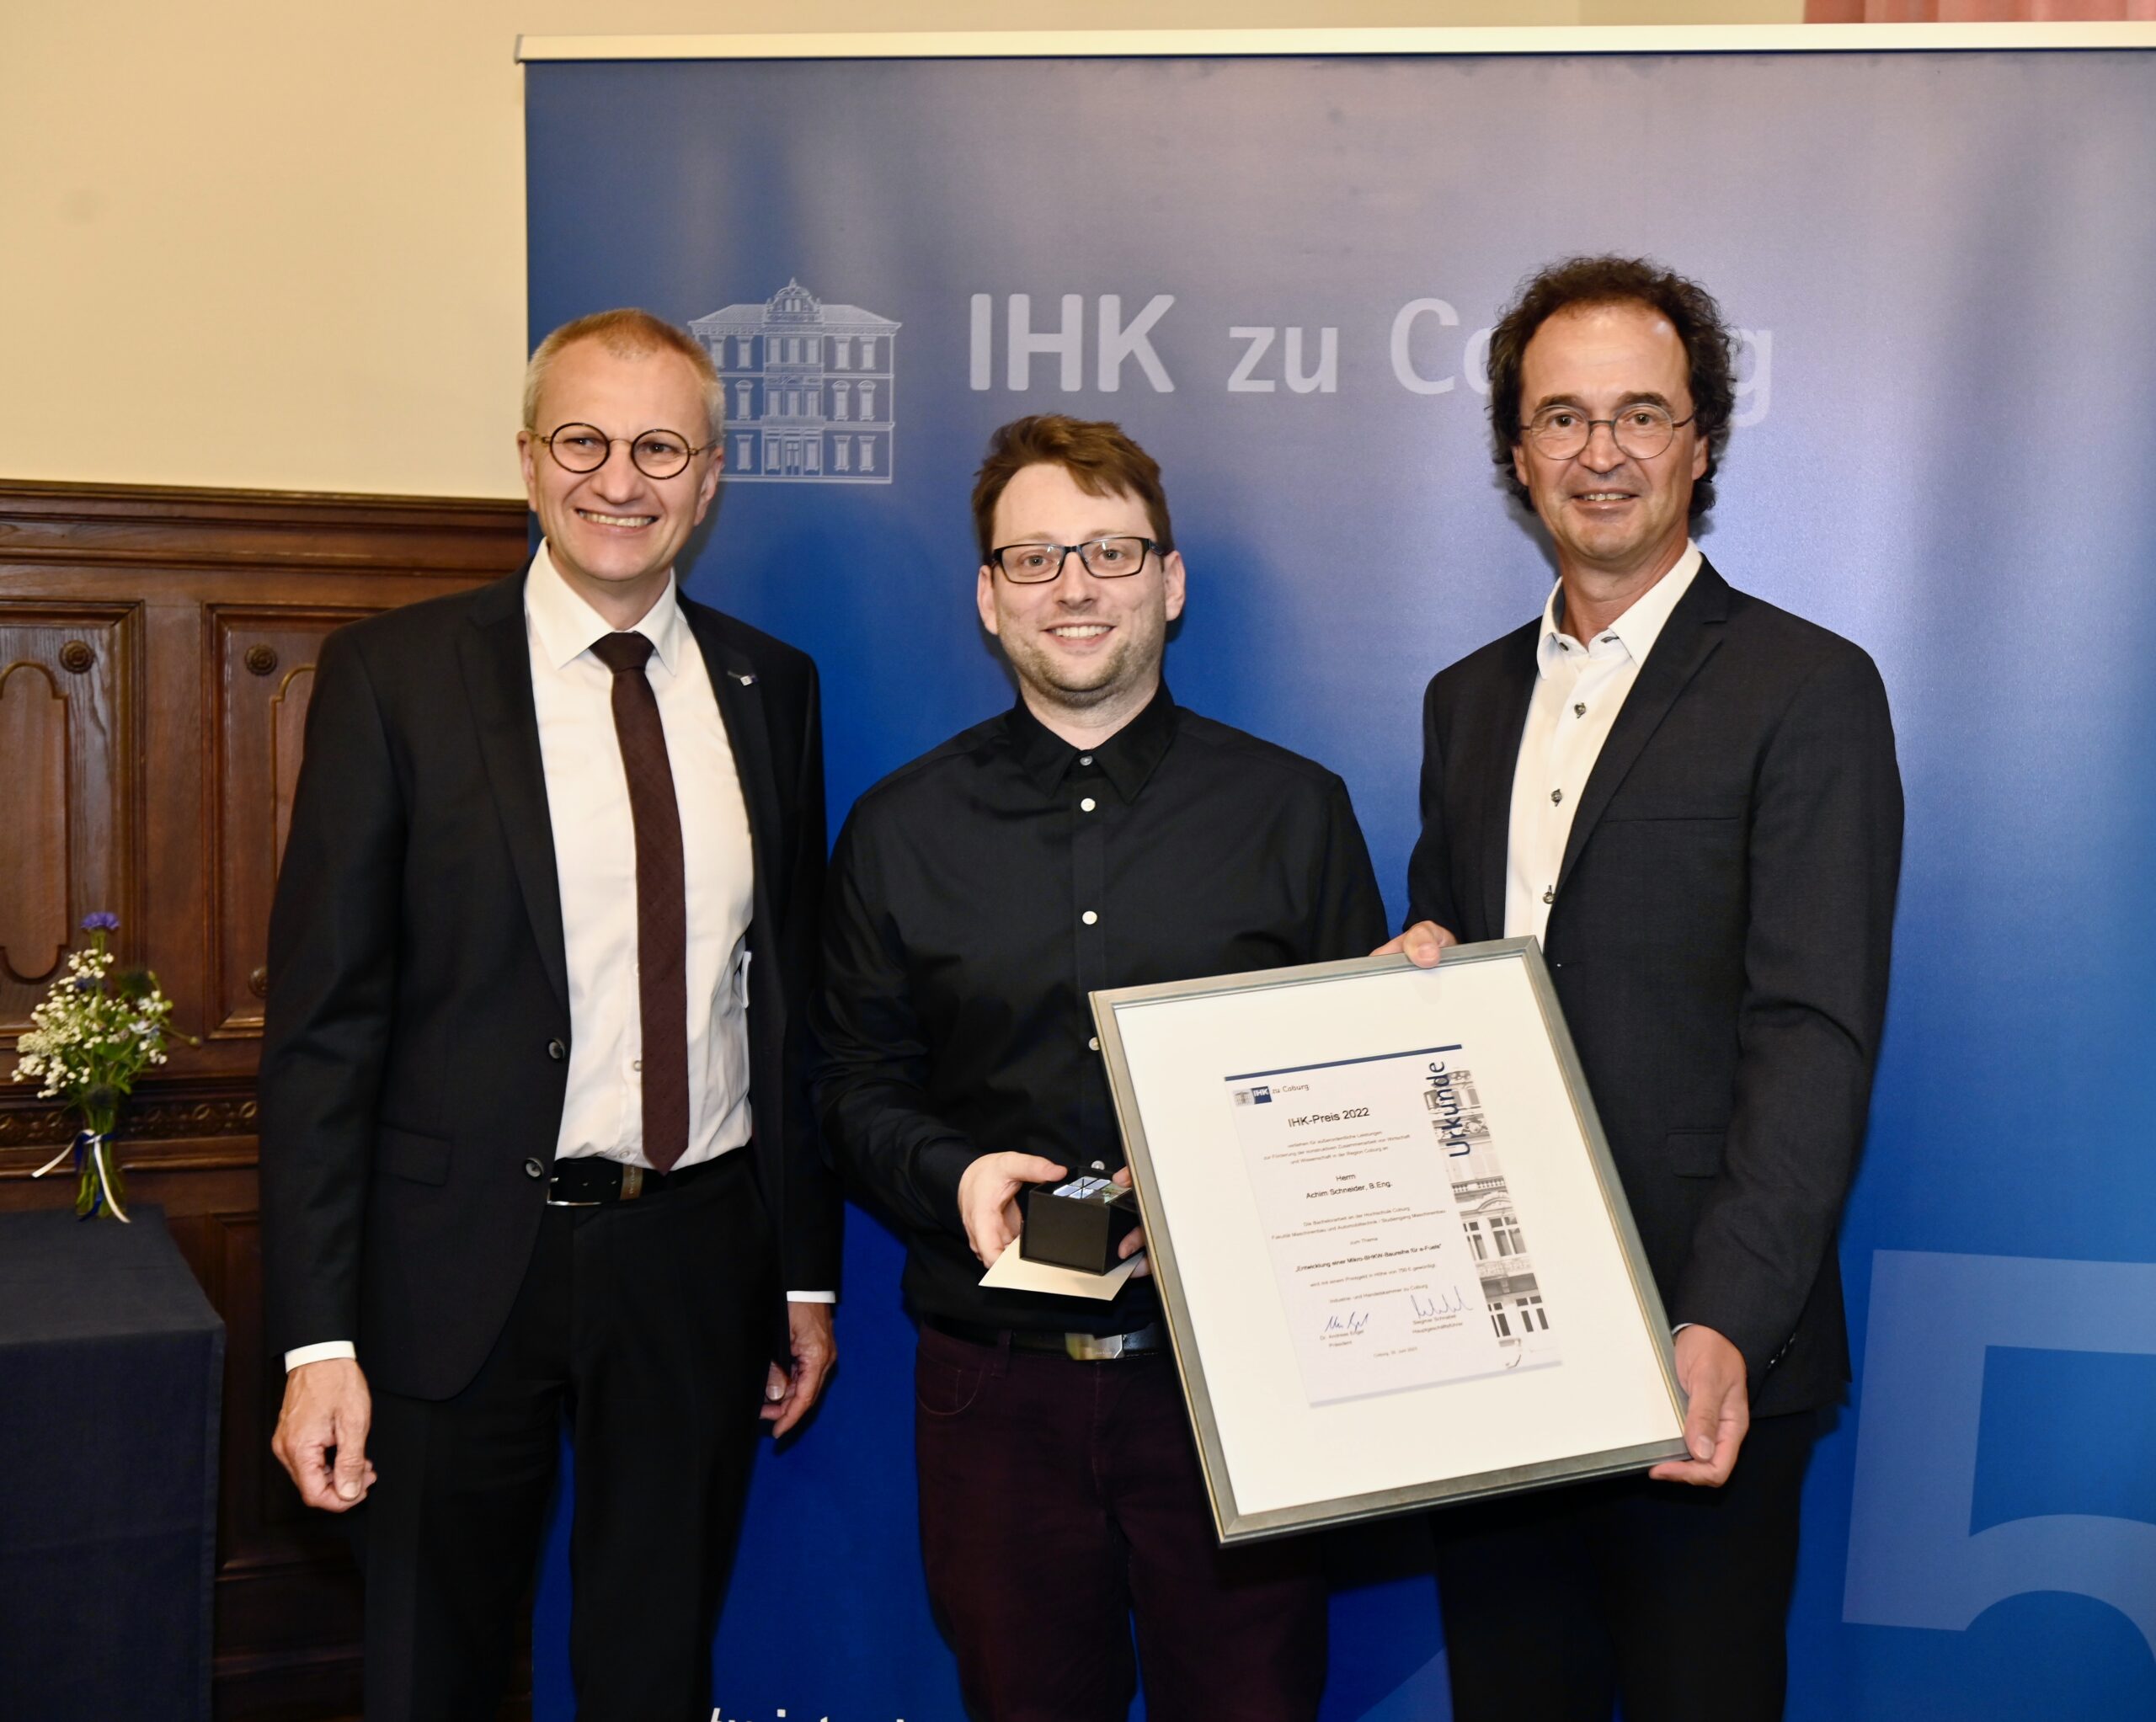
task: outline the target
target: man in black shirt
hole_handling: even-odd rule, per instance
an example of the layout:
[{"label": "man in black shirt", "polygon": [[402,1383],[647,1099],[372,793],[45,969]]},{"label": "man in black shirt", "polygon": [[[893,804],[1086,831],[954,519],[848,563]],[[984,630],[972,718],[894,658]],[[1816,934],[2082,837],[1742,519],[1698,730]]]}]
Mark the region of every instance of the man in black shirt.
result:
[{"label": "man in black shirt", "polygon": [[1114,425],[1038,416],[997,431],[974,492],[981,623],[1001,641],[1020,687],[1017,703],[885,778],[856,804],[833,859],[816,1106],[830,1142],[906,1235],[905,1296],[921,1320],[916,1427],[924,1559],[931,1595],[953,1638],[969,1707],[994,1719],[1117,1719],[1133,1693],[1132,1617],[1154,1719],[1314,1717],[1324,1682],[1326,1594],[1310,1545],[1292,1542],[1226,1553],[1219,1549],[1150,1281],[1134,1276],[1112,1303],[983,1288],[980,1274],[1017,1237],[1023,1186],[1089,1170],[1129,1180],[1087,1007],[1091,990],[1360,956],[1384,937],[1384,908],[1344,785],[1320,765],[1175,706],[1161,674],[1168,625],[1182,610],[1186,585],[1156,464]]}]

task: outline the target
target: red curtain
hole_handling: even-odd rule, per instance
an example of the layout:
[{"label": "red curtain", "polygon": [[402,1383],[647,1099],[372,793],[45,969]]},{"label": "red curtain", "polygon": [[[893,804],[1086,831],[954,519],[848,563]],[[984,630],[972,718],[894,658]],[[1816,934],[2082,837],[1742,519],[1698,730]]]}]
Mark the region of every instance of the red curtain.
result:
[{"label": "red curtain", "polygon": [[2156,21],[2156,0],[1806,0],[1806,22],[1828,24],[1881,23],[1897,24],[1934,22],[1959,24],[2027,22]]}]

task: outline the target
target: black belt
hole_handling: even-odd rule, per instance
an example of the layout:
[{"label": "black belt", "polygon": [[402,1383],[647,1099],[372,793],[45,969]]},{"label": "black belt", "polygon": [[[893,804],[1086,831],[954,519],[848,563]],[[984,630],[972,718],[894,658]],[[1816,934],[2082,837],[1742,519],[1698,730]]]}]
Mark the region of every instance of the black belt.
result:
[{"label": "black belt", "polygon": [[556,1207],[588,1207],[639,1199],[689,1183],[748,1158],[744,1147],[666,1173],[595,1156],[575,1156],[556,1160],[547,1173],[547,1205]]},{"label": "black belt", "polygon": [[1158,1354],[1168,1351],[1169,1341],[1163,1324],[1157,1319],[1127,1334],[1100,1335],[1080,1332],[996,1328],[934,1314],[923,1315],[923,1325],[949,1337],[977,1345],[1059,1355],[1078,1361],[1111,1361],[1124,1357]]}]

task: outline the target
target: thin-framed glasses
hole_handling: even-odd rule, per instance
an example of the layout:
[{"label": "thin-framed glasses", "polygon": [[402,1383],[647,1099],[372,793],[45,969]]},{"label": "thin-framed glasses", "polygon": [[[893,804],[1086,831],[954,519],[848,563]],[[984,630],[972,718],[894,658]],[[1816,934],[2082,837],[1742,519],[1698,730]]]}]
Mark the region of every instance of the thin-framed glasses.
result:
[{"label": "thin-framed glasses", "polygon": [[594,425],[579,423],[564,424],[547,435],[531,431],[536,439],[547,446],[555,461],[566,471],[580,474],[595,472],[606,463],[615,443],[626,443],[636,469],[655,481],[679,476],[693,456],[716,445],[692,445],[686,436],[671,429],[651,429],[628,438],[610,437]]},{"label": "thin-framed glasses", "polygon": [[1624,408],[1611,419],[1592,419],[1578,408],[1560,405],[1545,407],[1529,421],[1525,434],[1540,453],[1553,460],[1568,460],[1585,450],[1596,425],[1608,425],[1619,451],[1633,459],[1649,460],[1666,451],[1673,440],[1675,429],[1694,420],[1696,412],[1682,419],[1674,419],[1665,407],[1641,401]]},{"label": "thin-framed glasses", "polygon": [[1037,542],[1011,544],[990,551],[990,562],[1013,584],[1043,584],[1059,578],[1067,557],[1075,552],[1089,573],[1102,580],[1134,575],[1144,567],[1148,556],[1161,548],[1154,540],[1135,536],[1108,536],[1071,545]]}]

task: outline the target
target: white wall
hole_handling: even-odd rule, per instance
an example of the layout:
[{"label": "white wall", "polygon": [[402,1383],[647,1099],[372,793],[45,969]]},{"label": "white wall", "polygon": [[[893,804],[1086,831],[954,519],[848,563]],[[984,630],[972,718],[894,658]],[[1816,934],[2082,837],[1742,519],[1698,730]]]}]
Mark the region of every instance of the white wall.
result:
[{"label": "white wall", "polygon": [[[723,33],[770,28],[771,10],[735,1],[619,0],[602,9],[554,0],[390,0],[334,9],[294,0],[0,0],[0,477],[440,494],[518,494],[512,445],[525,331],[521,75],[511,56],[517,35]],[[901,12],[869,0],[792,0],[784,16],[792,31],[1800,22],[1803,0],[926,0]]]}]

